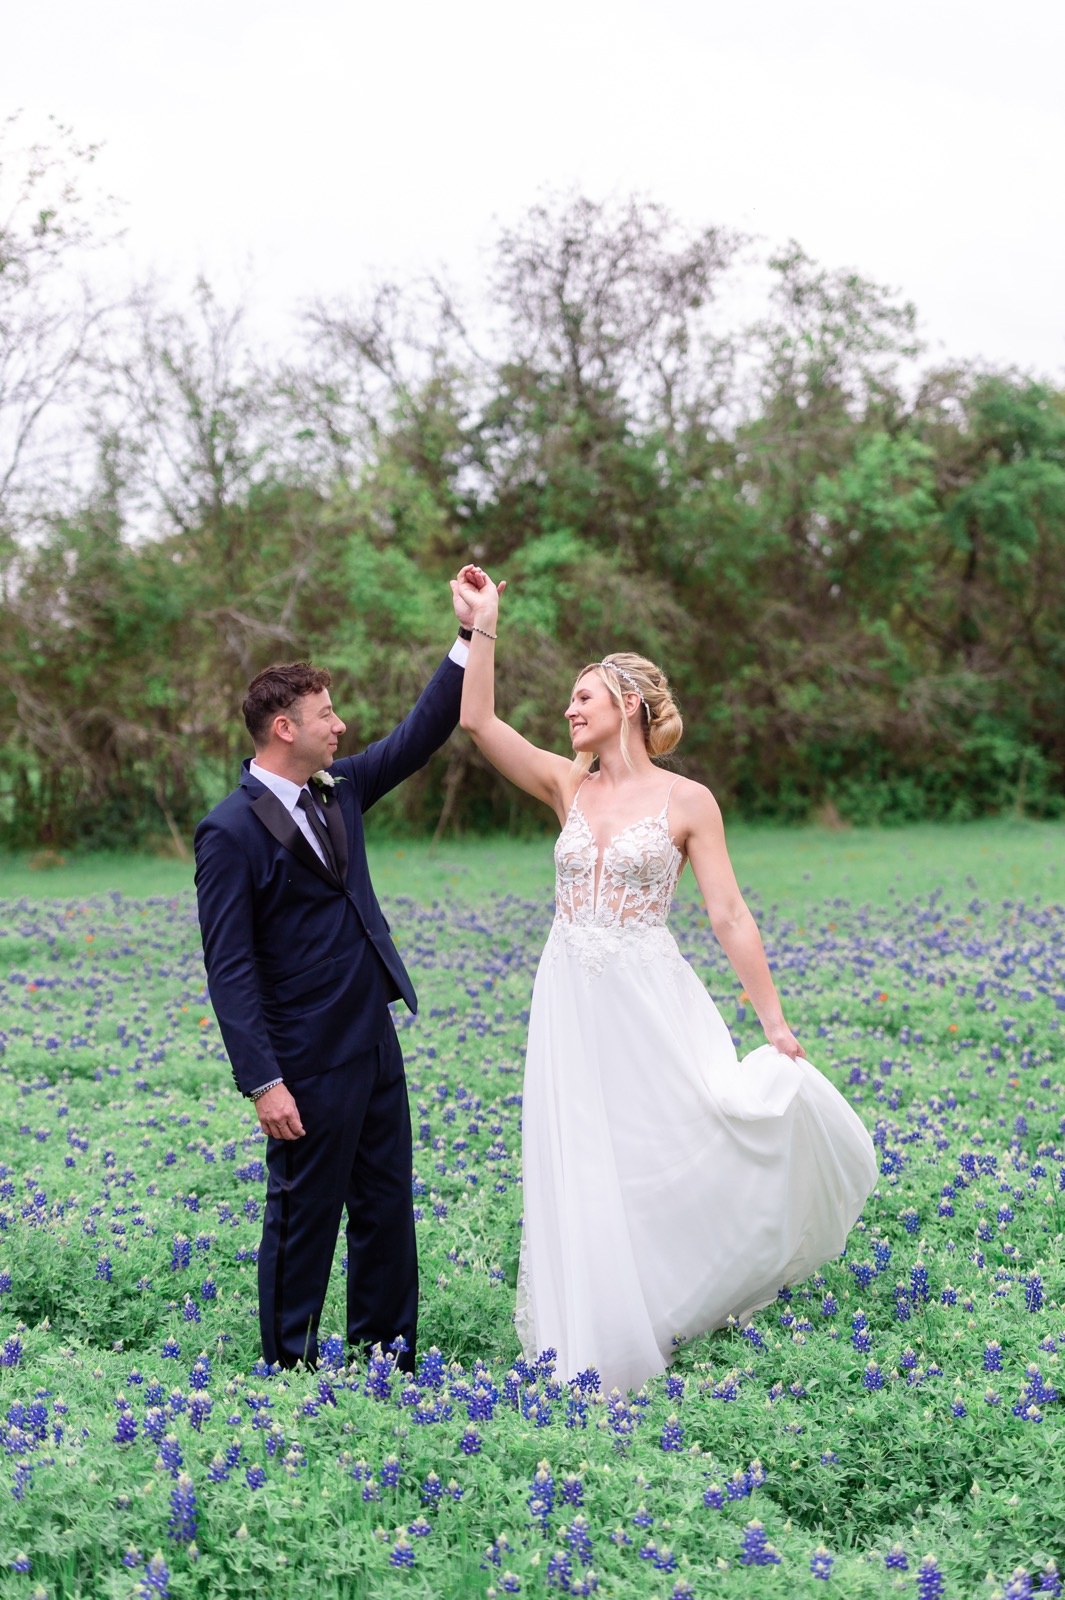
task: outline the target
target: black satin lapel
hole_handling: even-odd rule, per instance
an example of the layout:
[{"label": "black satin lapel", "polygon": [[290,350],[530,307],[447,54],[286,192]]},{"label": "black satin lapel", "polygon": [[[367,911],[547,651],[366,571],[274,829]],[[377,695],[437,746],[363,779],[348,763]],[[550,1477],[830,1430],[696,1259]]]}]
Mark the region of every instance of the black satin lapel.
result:
[{"label": "black satin lapel", "polygon": [[349,860],[347,833],[339,802],[333,795],[323,807],[331,841],[336,859],[341,882],[346,884]]},{"label": "black satin lapel", "polygon": [[251,810],[277,841],[333,888],[338,888],[338,881],[331,869],[319,858],[284,806],[270,790],[266,788],[252,804]]}]

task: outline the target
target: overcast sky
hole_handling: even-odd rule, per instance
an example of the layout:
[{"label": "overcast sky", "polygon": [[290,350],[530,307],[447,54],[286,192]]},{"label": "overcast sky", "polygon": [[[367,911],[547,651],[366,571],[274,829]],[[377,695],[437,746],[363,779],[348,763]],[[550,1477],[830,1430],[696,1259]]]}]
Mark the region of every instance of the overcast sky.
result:
[{"label": "overcast sky", "polygon": [[4,17],[0,105],[37,130],[49,112],[102,146],[100,179],[123,202],[130,257],[181,286],[199,269],[224,287],[245,271],[282,342],[286,310],[301,300],[443,265],[456,281],[475,290],[500,223],[516,221],[546,190],[577,188],[595,198],[636,192],[664,202],[689,224],[725,223],[779,244],[793,236],[824,265],[853,267],[915,300],[934,354],[1016,364],[1065,379],[1065,4],[1060,0],[876,0],[610,0],[450,0],[299,0],[25,0]]}]

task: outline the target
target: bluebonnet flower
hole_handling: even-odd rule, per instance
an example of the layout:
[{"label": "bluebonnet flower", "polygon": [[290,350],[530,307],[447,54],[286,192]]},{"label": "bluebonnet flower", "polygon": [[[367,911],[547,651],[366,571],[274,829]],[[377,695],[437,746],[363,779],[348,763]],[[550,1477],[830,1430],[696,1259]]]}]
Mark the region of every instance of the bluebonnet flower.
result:
[{"label": "bluebonnet flower", "polygon": [[481,1564],[482,1570],[487,1570],[489,1563],[497,1567],[501,1567],[503,1554],[508,1553],[511,1549],[505,1534],[499,1534],[485,1550],[485,1558]]},{"label": "bluebonnet flower", "polygon": [[439,1478],[435,1471],[430,1471],[420,1488],[420,1495],[423,1502],[430,1505],[438,1504],[443,1494],[443,1487]]},{"label": "bluebonnet flower", "polygon": [[475,1455],[481,1452],[482,1446],[481,1438],[476,1429],[469,1425],[465,1430],[459,1443],[459,1447],[463,1454],[469,1456]]},{"label": "bluebonnet flower", "polygon": [[255,1465],[246,1469],[245,1476],[245,1481],[248,1488],[254,1490],[260,1489],[266,1484],[266,1475],[264,1470],[261,1466]]},{"label": "bluebonnet flower", "polygon": [[920,1229],[920,1216],[916,1209],[911,1206],[905,1209],[901,1214],[900,1218],[907,1233],[912,1235]]},{"label": "bluebonnet flower", "polygon": [[927,1554],[919,1565],[916,1576],[916,1585],[918,1600],[936,1600],[943,1594],[944,1588],[943,1576],[933,1556]]},{"label": "bluebonnet flower", "polygon": [[851,1342],[854,1348],[861,1353],[867,1353],[871,1350],[873,1343],[873,1335],[868,1325],[865,1313],[859,1309],[852,1317],[852,1327]]},{"label": "bluebonnet flower", "polygon": [[671,1413],[662,1429],[660,1440],[660,1446],[663,1451],[670,1452],[678,1452],[683,1450],[683,1428],[675,1413]]},{"label": "bluebonnet flower", "polygon": [[170,1499],[171,1513],[168,1525],[168,1537],[180,1542],[188,1543],[195,1539],[197,1528],[197,1502],[192,1478],[186,1473],[182,1472],[178,1477],[171,1491]]},{"label": "bluebonnet flower", "polygon": [[12,1334],[7,1337],[0,1351],[0,1367],[10,1368],[18,1365],[21,1361],[23,1353],[23,1347],[21,1339],[18,1334]]},{"label": "bluebonnet flower", "polygon": [[174,1272],[188,1268],[191,1262],[192,1245],[190,1239],[182,1233],[176,1233],[173,1240],[170,1266],[170,1270]]},{"label": "bluebonnet flower", "polygon": [[17,1573],[24,1574],[28,1574],[31,1570],[31,1561],[24,1551],[19,1550],[10,1564],[11,1570]]},{"label": "bluebonnet flower", "polygon": [[1011,1575],[1003,1592],[1003,1600],[1031,1600],[1033,1593],[1033,1581],[1027,1570],[1023,1567],[1016,1567]]},{"label": "bluebonnet flower", "polygon": [[767,1347],[763,1336],[753,1323],[748,1323],[741,1331],[741,1336],[751,1344],[753,1348],[764,1351]]},{"label": "bluebonnet flower", "polygon": [[838,1312],[838,1303],[834,1295],[829,1290],[824,1296],[822,1300],[820,1309],[822,1317],[829,1318],[834,1317]]},{"label": "bluebonnet flower", "polygon": [[539,1522],[542,1533],[546,1536],[548,1519],[554,1507],[555,1485],[548,1461],[541,1461],[533,1478],[527,1503],[533,1520]]},{"label": "bluebonnet flower", "polygon": [[658,1549],[653,1558],[653,1564],[656,1570],[668,1573],[676,1571],[677,1567],[677,1558],[671,1549],[663,1547]]},{"label": "bluebonnet flower", "polygon": [[380,1402],[385,1402],[391,1398],[392,1379],[396,1370],[394,1359],[390,1354],[385,1355],[378,1343],[374,1348],[368,1363],[364,1393]]},{"label": "bluebonnet flower", "polygon": [[810,1562],[810,1571],[815,1579],[826,1580],[830,1579],[833,1562],[833,1556],[825,1545],[821,1544],[815,1549]]},{"label": "bluebonnet flower", "polygon": [[331,1334],[321,1342],[319,1350],[319,1359],[320,1365],[333,1371],[343,1366],[345,1350],[343,1338],[335,1334]]},{"label": "bluebonnet flower", "polygon": [[997,1407],[1001,1402],[1001,1394],[989,1387],[985,1390],[984,1397],[984,1403],[991,1407]]},{"label": "bluebonnet flower", "polygon": [[866,1261],[858,1263],[849,1263],[849,1269],[856,1279],[859,1290],[865,1290],[873,1281],[877,1275],[877,1268],[873,1263]]},{"label": "bluebonnet flower", "polygon": [[1042,1281],[1038,1273],[1033,1271],[1024,1279],[1025,1289],[1025,1304],[1029,1313],[1035,1313],[1042,1309],[1044,1302],[1044,1293]]},{"label": "bluebonnet flower", "polygon": [[779,1563],[781,1558],[773,1545],[769,1542],[764,1526],[757,1518],[746,1525],[743,1531],[741,1546],[740,1563],[746,1566],[756,1565],[761,1566]]},{"label": "bluebonnet flower", "polygon": [[168,1600],[170,1575],[169,1570],[161,1552],[157,1551],[147,1562],[137,1590],[138,1600]]},{"label": "bluebonnet flower", "polygon": [[820,1464],[826,1466],[833,1466],[839,1464],[839,1458],[837,1454],[834,1450],[829,1450],[822,1453],[820,1460]]},{"label": "bluebonnet flower", "polygon": [[927,1270],[923,1262],[919,1259],[911,1269],[910,1280],[910,1294],[915,1303],[919,1301],[927,1301],[930,1297],[930,1291]]},{"label": "bluebonnet flower", "polygon": [[545,1586],[550,1589],[556,1588],[572,1594],[573,1567],[568,1552],[555,1552],[549,1560],[545,1579]]},{"label": "bluebonnet flower", "polygon": [[985,1372],[997,1372],[1002,1370],[1002,1355],[1000,1342],[991,1339],[985,1347],[983,1357],[983,1365]]},{"label": "bluebonnet flower", "polygon": [[896,1542],[884,1557],[886,1568],[902,1571],[908,1570],[909,1564],[907,1555],[902,1545]]},{"label": "bluebonnet flower", "polygon": [[583,1503],[584,1488],[581,1479],[576,1475],[571,1473],[566,1475],[563,1480],[559,1497],[561,1503],[576,1507],[580,1507]]},{"label": "bluebonnet flower", "polygon": [[181,1473],[184,1464],[179,1440],[175,1434],[167,1433],[159,1443],[159,1459],[163,1467],[175,1478]]},{"label": "bluebonnet flower", "polygon": [[884,1379],[880,1366],[875,1360],[871,1360],[866,1366],[862,1375],[862,1382],[864,1387],[871,1391],[878,1390],[883,1387]]},{"label": "bluebonnet flower", "polygon": [[94,1280],[112,1282],[112,1266],[109,1256],[103,1255],[98,1258],[94,1274]]},{"label": "bluebonnet flower", "polygon": [[162,1345],[161,1354],[164,1359],[176,1359],[180,1358],[181,1351],[179,1343],[172,1337],[168,1337]]},{"label": "bluebonnet flower", "polygon": [[113,1442],[122,1445],[134,1442],[137,1436],[137,1422],[127,1401],[125,1404],[120,1406]]},{"label": "bluebonnet flower", "polygon": [[959,1419],[964,1418],[967,1414],[967,1409],[963,1401],[960,1396],[956,1396],[951,1407],[951,1412],[954,1417]]},{"label": "bluebonnet flower", "polygon": [[415,1551],[409,1541],[405,1532],[400,1530],[397,1534],[390,1553],[389,1562],[391,1566],[399,1568],[412,1568],[415,1564]]},{"label": "bluebonnet flower", "polygon": [[741,1469],[737,1468],[726,1483],[726,1495],[729,1502],[741,1499],[749,1495],[751,1488],[750,1476]]},{"label": "bluebonnet flower", "polygon": [[592,1560],[592,1546],[588,1520],[582,1515],[578,1515],[563,1533],[562,1538],[570,1547],[576,1559],[587,1566]]},{"label": "bluebonnet flower", "polygon": [[380,1473],[381,1483],[387,1487],[394,1487],[398,1484],[401,1473],[401,1464],[395,1454],[390,1454],[383,1461]]},{"label": "bluebonnet flower", "polygon": [[431,1525],[425,1516],[420,1514],[408,1526],[407,1531],[409,1535],[416,1537],[424,1537],[429,1535],[432,1530]]},{"label": "bluebonnet flower", "polygon": [[721,1509],[725,1503],[725,1492],[717,1481],[709,1484],[703,1495],[703,1505],[710,1509]]},{"label": "bluebonnet flower", "polygon": [[1062,1592],[1062,1583],[1056,1561],[1051,1557],[1040,1576],[1039,1593],[1054,1596],[1060,1596]]}]

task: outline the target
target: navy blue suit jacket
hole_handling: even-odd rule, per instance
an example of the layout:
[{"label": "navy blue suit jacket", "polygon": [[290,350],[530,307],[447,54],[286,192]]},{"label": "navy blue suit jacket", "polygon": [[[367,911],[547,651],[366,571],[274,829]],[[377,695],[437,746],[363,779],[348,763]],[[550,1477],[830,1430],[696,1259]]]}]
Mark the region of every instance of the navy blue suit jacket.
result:
[{"label": "navy blue suit jacket", "polygon": [[415,992],[373,891],[365,851],[362,813],[425,762],[457,726],[464,670],[446,658],[406,718],[388,735],[354,756],[333,761],[325,812],[340,878],[318,857],[277,797],[245,769],[240,785],[201,821],[195,835],[197,897],[209,991],[238,1089],[246,1093],[280,1076],[289,1084],[339,1066],[380,1041],[389,1026],[388,1002],[399,997],[416,1011]]}]

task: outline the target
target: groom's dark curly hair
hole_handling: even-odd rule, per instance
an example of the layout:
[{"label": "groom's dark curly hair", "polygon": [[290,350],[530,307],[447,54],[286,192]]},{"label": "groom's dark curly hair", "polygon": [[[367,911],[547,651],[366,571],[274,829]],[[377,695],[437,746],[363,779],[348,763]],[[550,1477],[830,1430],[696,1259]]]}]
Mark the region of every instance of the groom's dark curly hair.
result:
[{"label": "groom's dark curly hair", "polygon": [[301,697],[330,688],[331,676],[327,669],[317,668],[306,662],[268,666],[251,681],[242,708],[245,722],[257,750],[265,745],[273,717],[292,708]]}]

